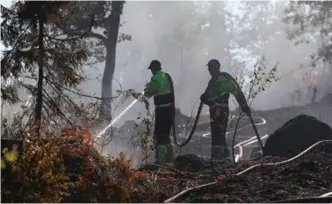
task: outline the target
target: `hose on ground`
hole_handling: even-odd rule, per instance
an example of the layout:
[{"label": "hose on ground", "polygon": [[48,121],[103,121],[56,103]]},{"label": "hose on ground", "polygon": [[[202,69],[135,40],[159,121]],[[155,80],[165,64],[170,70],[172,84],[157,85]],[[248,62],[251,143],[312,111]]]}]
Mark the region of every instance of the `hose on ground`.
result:
[{"label": "hose on ground", "polygon": [[331,192],[324,194],[318,197],[332,197],[332,192]]},{"label": "hose on ground", "polygon": [[[260,147],[263,153],[263,144],[260,136],[256,125],[250,112],[248,115],[247,113],[247,115],[250,120],[252,126],[254,130],[257,140],[259,143]],[[232,154],[232,159],[234,163],[236,163],[235,158],[234,145],[235,147],[235,141],[238,125],[241,119],[241,113],[239,117],[239,118],[236,123],[235,129],[232,139],[232,146],[230,147],[233,147],[231,152]]]},{"label": "hose on ground", "polygon": [[302,156],[306,153],[310,151],[310,150],[318,145],[322,144],[323,143],[332,143],[332,140],[321,140],[323,141],[319,141],[309,147],[308,148],[297,155],[289,159],[283,161],[272,163],[258,164],[250,167],[236,174],[237,176],[247,172],[257,167],[262,166],[275,166],[288,163],[293,161]]},{"label": "hose on ground", "polygon": [[[282,161],[273,163],[269,163],[261,164],[254,165],[234,175],[238,176],[243,174],[257,167],[261,166],[270,166],[275,165],[275,166],[288,163],[293,161],[302,156],[309,151],[315,147],[323,143],[332,143],[332,140],[321,140],[323,141],[319,141],[309,147],[297,155],[289,159]],[[190,191],[195,190],[200,188],[217,184],[217,181],[215,181],[209,183],[194,187],[184,190],[170,198],[164,201],[164,203],[166,203],[171,202]],[[331,195],[329,194],[327,195],[329,196]],[[326,194],[324,194],[325,196],[326,196]],[[326,198],[328,198],[327,197],[323,197]]]}]

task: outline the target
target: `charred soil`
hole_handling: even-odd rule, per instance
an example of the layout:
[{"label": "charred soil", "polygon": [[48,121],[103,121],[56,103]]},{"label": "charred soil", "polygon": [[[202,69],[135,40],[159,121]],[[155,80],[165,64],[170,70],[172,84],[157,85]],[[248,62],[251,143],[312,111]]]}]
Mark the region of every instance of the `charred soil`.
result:
[{"label": "charred soil", "polygon": [[234,169],[228,175],[224,173],[218,175],[219,180],[216,184],[189,191],[173,202],[219,202],[268,202],[319,196],[328,192],[332,191],[332,159],[331,155],[321,153],[316,155],[310,154],[305,156],[295,161],[285,164],[274,166],[259,166],[241,175],[237,176],[233,172],[239,172],[249,166],[261,163],[273,162],[277,160],[282,160],[282,158],[272,158],[254,162],[240,164]]}]

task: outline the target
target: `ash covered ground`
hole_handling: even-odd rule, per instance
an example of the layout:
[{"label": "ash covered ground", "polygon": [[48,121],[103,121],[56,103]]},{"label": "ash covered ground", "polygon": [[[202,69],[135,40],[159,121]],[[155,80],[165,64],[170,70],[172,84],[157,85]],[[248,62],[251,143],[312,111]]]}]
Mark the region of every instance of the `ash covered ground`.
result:
[{"label": "ash covered ground", "polygon": [[[258,161],[244,162],[234,165],[228,162],[216,162],[212,164],[209,162],[202,162],[200,168],[190,172],[178,169],[176,162],[174,166],[158,166],[148,165],[139,170],[150,172],[156,176],[156,181],[161,189],[156,188],[157,202],[163,202],[167,199],[186,189],[215,181],[218,181],[212,185],[196,189],[191,190],[169,202],[182,202],[201,203],[212,202],[216,203],[235,202],[267,202],[288,200],[304,198],[318,197],[332,191],[332,154],[318,153],[316,154],[308,154],[295,161],[286,164],[274,166],[259,166],[241,175],[235,175],[248,167],[258,164],[281,161],[285,158],[266,158]],[[138,201],[146,202],[148,195],[140,195]],[[157,171],[160,175],[155,175]]]},{"label": "ash covered ground", "polygon": [[[161,165],[157,164],[149,164],[141,168],[140,171],[148,172],[155,177],[157,187],[153,197],[155,202],[163,202],[167,199],[186,189],[208,183],[218,181],[212,185],[192,190],[171,201],[174,202],[267,202],[288,200],[312,197],[317,197],[332,191],[332,157],[331,146],[316,147],[312,150],[299,158],[285,164],[268,166],[259,166],[247,172],[240,175],[236,174],[249,167],[259,164],[282,161],[290,158],[294,154],[287,157],[270,156],[254,160],[241,161],[235,164],[228,160],[216,162],[211,162],[209,158],[210,150],[209,123],[200,122],[200,124],[191,142],[185,147],[181,149],[181,156],[177,157],[174,163]],[[286,127],[295,128],[284,123],[294,118],[298,121],[303,119],[308,119],[309,123],[316,120],[313,116],[320,120],[315,121],[328,129],[326,133],[317,131],[317,136],[316,140],[312,140],[309,146],[317,141],[321,140],[319,136],[327,134],[326,139],[332,138],[332,131],[330,127],[332,122],[332,97],[329,96],[317,103],[299,107],[293,107],[267,111],[255,111],[254,114],[257,123],[261,122],[261,117],[267,122],[258,126],[261,136],[268,135],[275,135],[276,130],[285,132],[289,131]],[[243,119],[237,134],[237,142],[252,138],[254,134],[248,120]],[[148,202],[151,195],[141,194],[132,201],[143,202]],[[251,154],[252,149],[257,147],[257,141],[244,147],[244,154]],[[228,126],[228,142],[233,135],[233,130],[231,125]],[[301,141],[300,136],[295,136],[291,139]],[[263,143],[265,143],[268,137],[264,138]],[[311,128],[310,124],[304,128]],[[312,137],[310,135],[302,137]],[[310,202],[316,202],[314,199]]]}]

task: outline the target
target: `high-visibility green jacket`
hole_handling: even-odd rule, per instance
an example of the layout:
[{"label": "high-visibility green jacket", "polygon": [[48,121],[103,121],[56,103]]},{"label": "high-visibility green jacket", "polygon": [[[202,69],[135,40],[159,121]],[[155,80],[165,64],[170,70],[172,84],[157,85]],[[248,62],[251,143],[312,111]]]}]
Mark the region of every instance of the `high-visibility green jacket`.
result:
[{"label": "high-visibility green jacket", "polygon": [[241,92],[240,88],[232,77],[228,74],[224,72],[222,72],[217,76],[213,76],[209,82],[207,87],[204,93],[205,103],[209,105],[219,105],[228,106],[228,102],[230,94],[234,95],[236,97]]},{"label": "high-visibility green jacket", "polygon": [[154,104],[157,106],[164,107],[172,105],[174,103],[173,84],[172,80],[169,74],[159,70],[152,77],[150,81],[145,87],[144,92],[144,96],[150,99],[153,95],[154,97]]}]

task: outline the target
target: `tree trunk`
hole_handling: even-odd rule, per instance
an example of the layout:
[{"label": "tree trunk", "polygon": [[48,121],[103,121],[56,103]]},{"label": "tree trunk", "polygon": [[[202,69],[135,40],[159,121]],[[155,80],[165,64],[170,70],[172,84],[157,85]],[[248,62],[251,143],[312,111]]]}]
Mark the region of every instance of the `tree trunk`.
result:
[{"label": "tree trunk", "polygon": [[39,54],[39,60],[38,65],[39,69],[37,87],[37,95],[35,113],[35,125],[36,131],[38,132],[40,131],[42,114],[43,98],[43,92],[42,94],[43,88],[43,65],[44,53],[43,36],[44,22],[44,18],[42,14],[41,13],[43,12],[40,12],[39,17],[38,24],[39,22],[39,34],[38,38]]},{"label": "tree trunk", "polygon": [[111,14],[109,18],[109,23],[108,36],[106,42],[106,58],[105,67],[102,80],[102,89],[101,93],[102,97],[101,106],[101,115],[104,119],[108,120],[112,120],[112,109],[111,105],[112,99],[112,81],[115,69],[116,59],[116,49],[118,38],[119,29],[120,23],[120,17],[122,12],[124,1],[112,1],[112,10]]},{"label": "tree trunk", "polygon": [[102,91],[101,110],[101,114],[104,119],[111,120],[112,116],[112,109],[111,105],[112,99],[111,101],[112,93],[112,79],[114,74],[115,66],[115,62],[116,54],[114,49],[112,53],[112,48],[108,47],[107,46],[107,51],[105,67],[102,79]]}]

